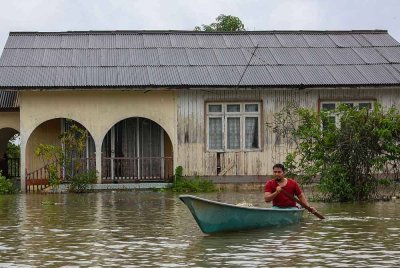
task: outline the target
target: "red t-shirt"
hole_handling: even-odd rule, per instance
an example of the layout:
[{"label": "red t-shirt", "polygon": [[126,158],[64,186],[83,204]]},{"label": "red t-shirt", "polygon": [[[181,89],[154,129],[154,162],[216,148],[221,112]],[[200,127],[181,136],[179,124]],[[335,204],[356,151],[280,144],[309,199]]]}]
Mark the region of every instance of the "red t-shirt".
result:
[{"label": "red t-shirt", "polygon": [[[272,201],[273,206],[284,207],[294,207],[296,206],[296,202],[295,202],[285,195],[284,193],[280,192]],[[294,195],[299,196],[302,192],[299,186],[295,180],[293,179],[287,179],[287,184],[282,188],[285,190],[290,194]],[[266,182],[265,188],[265,192],[275,193],[273,192],[275,192],[278,185],[277,181],[275,179],[271,179]]]}]

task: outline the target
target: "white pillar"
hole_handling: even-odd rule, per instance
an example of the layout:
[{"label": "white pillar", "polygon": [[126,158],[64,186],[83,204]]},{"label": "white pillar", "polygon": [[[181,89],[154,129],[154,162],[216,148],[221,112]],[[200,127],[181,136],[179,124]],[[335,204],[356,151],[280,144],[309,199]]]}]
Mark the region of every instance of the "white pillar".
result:
[{"label": "white pillar", "polygon": [[101,184],[102,176],[102,140],[96,140],[95,143],[96,150],[95,154],[96,158],[96,165],[97,179],[97,183],[100,184]]},{"label": "white pillar", "polygon": [[20,181],[21,191],[22,193],[26,193],[26,150],[27,138],[22,131],[21,133],[20,131]]}]

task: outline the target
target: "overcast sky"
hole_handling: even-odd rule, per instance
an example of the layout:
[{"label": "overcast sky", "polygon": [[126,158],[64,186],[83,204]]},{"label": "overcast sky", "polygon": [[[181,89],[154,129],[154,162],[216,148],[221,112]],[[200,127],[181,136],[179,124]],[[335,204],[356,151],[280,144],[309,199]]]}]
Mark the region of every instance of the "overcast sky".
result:
[{"label": "overcast sky", "polygon": [[197,25],[212,23],[218,15],[222,14],[238,16],[244,24],[247,30],[335,30],[386,29],[395,38],[400,41],[400,0],[395,0],[0,0],[0,53],[4,47],[9,31],[50,31],[115,30],[192,30]]}]

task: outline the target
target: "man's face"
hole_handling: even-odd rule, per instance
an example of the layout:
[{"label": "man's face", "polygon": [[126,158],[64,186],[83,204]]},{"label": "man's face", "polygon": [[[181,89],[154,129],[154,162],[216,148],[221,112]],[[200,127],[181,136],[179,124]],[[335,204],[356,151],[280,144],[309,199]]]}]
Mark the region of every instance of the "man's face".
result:
[{"label": "man's face", "polygon": [[274,177],[275,179],[279,180],[283,178],[284,178],[284,171],[280,168],[275,168],[273,169]]}]

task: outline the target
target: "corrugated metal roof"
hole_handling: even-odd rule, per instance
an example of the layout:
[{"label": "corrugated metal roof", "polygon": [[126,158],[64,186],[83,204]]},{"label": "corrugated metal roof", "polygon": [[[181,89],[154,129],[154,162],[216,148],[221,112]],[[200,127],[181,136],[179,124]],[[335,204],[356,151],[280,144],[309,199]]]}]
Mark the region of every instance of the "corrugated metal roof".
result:
[{"label": "corrugated metal roof", "polygon": [[158,48],[158,53],[161,65],[168,65],[179,66],[183,65],[184,66],[189,65],[189,60],[185,49],[183,48]]},{"label": "corrugated metal roof", "polygon": [[309,46],[301,34],[277,34],[276,36],[283,47],[307,47]]},{"label": "corrugated metal roof", "polygon": [[151,86],[152,85],[163,86],[167,86],[173,84],[181,84],[181,80],[176,66],[172,67],[148,67],[148,72]]},{"label": "corrugated metal roof", "polygon": [[[242,77],[242,80],[239,80],[241,85],[242,84],[243,84],[255,86],[259,86],[269,84],[267,85],[272,85],[276,84],[271,74],[266,68],[265,66],[248,66],[248,68],[241,66],[238,69],[240,76],[239,78]],[[240,86],[238,85],[240,84],[236,83],[232,85],[235,86]]]},{"label": "corrugated metal roof", "polygon": [[297,69],[296,66],[267,66],[266,68],[271,75],[276,85],[286,85],[284,86],[293,85],[303,85],[305,84],[305,80]]},{"label": "corrugated metal roof", "polygon": [[296,48],[270,48],[269,50],[271,51],[272,55],[276,60],[279,65],[302,65],[306,64],[305,60],[303,58]]},{"label": "corrugated metal roof", "polygon": [[14,109],[19,108],[19,93],[16,91],[0,91],[0,109]]},{"label": "corrugated metal roof", "polygon": [[378,53],[379,53],[387,60],[391,63],[400,63],[400,49],[397,48],[399,47],[380,47],[376,49]]},{"label": "corrugated metal roof", "polygon": [[138,34],[118,34],[120,35],[116,35],[116,47],[119,48],[144,48],[144,40],[142,35]]},{"label": "corrugated metal roof", "polygon": [[367,79],[363,76],[361,72],[357,70],[357,68],[353,65],[333,65],[329,66],[325,66],[326,68],[334,78],[335,79],[337,84],[342,85],[360,85],[367,84],[369,83]]},{"label": "corrugated metal roof", "polygon": [[227,46],[224,37],[221,35],[204,35],[200,37],[196,35],[196,37],[198,41],[199,48],[226,48]]},{"label": "corrugated metal roof", "polygon": [[366,47],[372,46],[370,42],[364,37],[362,36],[364,35],[358,34],[354,34],[352,35],[355,40],[356,38],[356,40],[361,46]]},{"label": "corrugated metal roof", "polygon": [[370,64],[375,64],[388,63],[388,62],[376,49],[372,48],[353,48],[353,49],[362,59],[365,63]]},{"label": "corrugated metal roof", "polygon": [[152,48],[156,48],[160,47],[163,48],[168,47],[172,47],[170,36],[169,34],[165,34],[153,35],[149,34],[151,35],[143,35],[144,43],[144,47]]},{"label": "corrugated metal roof", "polygon": [[400,44],[385,31],[370,31],[273,31],[223,32],[213,33],[186,31],[146,31],[66,32],[44,33],[31,32],[11,33],[8,39],[0,59],[0,87],[16,89],[23,87],[49,88],[54,87],[135,87],[158,86],[174,87],[179,86],[226,86],[230,87],[243,86],[289,86],[400,85]]},{"label": "corrugated metal roof", "polygon": [[358,43],[356,39],[350,34],[337,34],[333,33],[335,34],[328,34],[329,38],[339,47],[361,47],[362,45]]},{"label": "corrugated metal roof", "polygon": [[399,81],[392,75],[390,73],[385,67],[384,65],[357,65],[359,66],[355,66],[371,84],[392,84],[399,83],[400,81]]},{"label": "corrugated metal roof", "polygon": [[303,37],[306,41],[308,45],[309,46],[314,48],[314,47],[318,48],[319,47],[335,47],[336,45],[334,41],[327,35],[318,35],[308,34],[304,34]]},{"label": "corrugated metal roof", "polygon": [[207,67],[203,66],[194,66],[190,67],[178,67],[178,72],[181,79],[181,83],[184,85],[212,85],[213,83],[211,79],[210,80],[210,75],[207,69]]},{"label": "corrugated metal roof", "polygon": [[335,62],[329,54],[324,48],[297,48],[297,49],[299,53],[306,63],[308,65],[332,65],[336,64]]},{"label": "corrugated metal roof", "polygon": [[[257,45],[255,44],[254,44],[248,35],[241,35],[229,34],[225,34],[227,35],[223,35],[227,47],[231,48],[250,47],[254,47]],[[199,38],[201,38],[200,35]]]},{"label": "corrugated metal roof", "polygon": [[276,60],[273,56],[269,48],[265,48],[261,47],[263,48],[242,48],[243,55],[245,56],[247,63],[251,62],[250,63],[250,65],[277,65],[277,61]]},{"label": "corrugated metal roof", "polygon": [[334,78],[330,73],[325,67],[326,66],[297,66],[297,68],[303,78],[305,82],[304,84],[307,85],[329,85],[336,84],[336,80]]},{"label": "corrugated metal roof", "polygon": [[340,65],[343,64],[350,64],[354,65],[359,64],[365,64],[365,63],[359,55],[351,48],[325,48],[328,53],[330,56],[335,62],[335,63]]},{"label": "corrugated metal roof", "polygon": [[362,34],[363,37],[373,46],[399,46],[400,44],[399,42],[389,35],[382,35],[366,34]]},{"label": "corrugated metal roof", "polygon": [[236,67],[237,66],[208,66],[207,68],[212,80],[213,84],[221,86],[226,85],[232,85],[230,86],[238,85],[238,83],[240,79],[241,74]]},{"label": "corrugated metal roof", "polygon": [[187,53],[190,65],[219,65],[214,51],[213,49],[187,49]]},{"label": "corrugated metal roof", "polygon": [[258,34],[250,34],[249,36],[254,44],[257,46],[257,45],[260,47],[282,47],[282,46],[275,34],[266,34],[262,35]]},{"label": "corrugated metal roof", "polygon": [[171,45],[171,47],[184,48],[199,48],[199,44],[196,35],[170,35]]},{"label": "corrugated metal roof", "polygon": [[244,56],[242,50],[239,48],[235,48],[233,49],[216,49],[215,48],[214,53],[217,59],[219,65],[245,65],[248,63],[248,59]]}]

